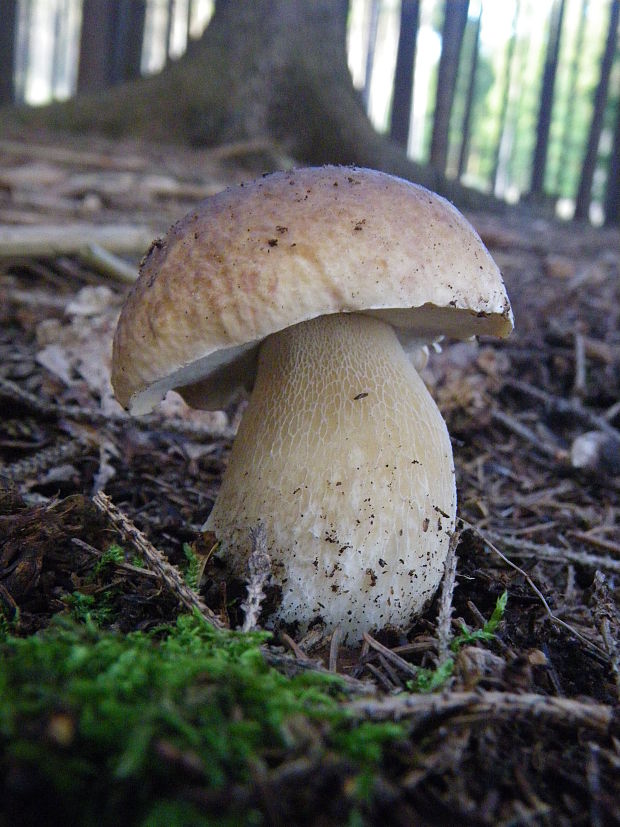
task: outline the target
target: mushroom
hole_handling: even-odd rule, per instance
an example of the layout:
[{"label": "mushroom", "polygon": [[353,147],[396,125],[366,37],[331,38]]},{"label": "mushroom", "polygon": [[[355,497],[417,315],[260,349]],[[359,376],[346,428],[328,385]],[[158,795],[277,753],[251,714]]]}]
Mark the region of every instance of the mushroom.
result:
[{"label": "mushroom", "polygon": [[209,409],[225,406],[241,386],[251,393],[214,506],[205,527],[215,533],[231,571],[243,577],[250,551],[250,532],[262,523],[280,598],[266,625],[295,623],[301,632],[319,615],[328,629],[340,625],[350,643],[360,639],[364,631],[391,626],[402,628],[431,600],[441,578],[457,509],[452,450],[447,428],[415,365],[423,364],[424,348],[444,336],[464,339],[479,334],[505,336],[512,330],[512,312],[499,271],[474,229],[450,203],[422,187],[374,170],[328,166],[270,174],[256,181],[228,189],[204,201],[152,245],[141,266],[141,274],[123,306],[114,341],[112,380],[118,400],[134,414],[147,413],[174,387],[194,407]]}]

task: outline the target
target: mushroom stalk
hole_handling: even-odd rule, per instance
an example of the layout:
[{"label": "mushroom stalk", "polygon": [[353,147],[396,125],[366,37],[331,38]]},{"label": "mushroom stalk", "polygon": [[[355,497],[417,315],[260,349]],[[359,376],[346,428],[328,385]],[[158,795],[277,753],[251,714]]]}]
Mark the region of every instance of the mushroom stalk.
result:
[{"label": "mushroom stalk", "polygon": [[457,507],[451,443],[443,418],[423,382],[403,350],[391,325],[360,313],[319,316],[269,336],[260,346],[257,380],[232,450],[216,504],[205,526],[221,540],[221,553],[234,572],[244,577],[250,548],[250,531],[260,523],[264,526],[275,582],[282,590],[280,602],[267,624],[296,623],[302,632],[319,615],[329,629],[341,624],[350,642],[360,639],[364,631],[392,625],[403,628],[431,599],[441,578]]}]

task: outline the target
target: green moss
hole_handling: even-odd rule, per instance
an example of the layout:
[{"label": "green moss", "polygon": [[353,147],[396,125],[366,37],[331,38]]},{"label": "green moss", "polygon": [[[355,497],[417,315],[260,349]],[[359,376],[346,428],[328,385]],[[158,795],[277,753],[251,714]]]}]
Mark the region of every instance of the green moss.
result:
[{"label": "green moss", "polygon": [[172,628],[123,636],[97,628],[87,611],[80,613],[85,623],[59,618],[47,631],[25,639],[8,636],[0,646],[0,777],[5,778],[4,796],[15,794],[7,785],[16,776],[27,775],[71,824],[138,823],[145,824],[208,823],[191,819],[186,803],[179,803],[178,818],[169,815],[176,805],[175,789],[189,780],[179,766],[192,765],[191,782],[207,789],[221,789],[230,784],[249,782],[255,769],[279,764],[304,746],[291,721],[301,715],[318,731],[324,753],[336,754],[349,761],[359,775],[360,791],[366,798],[373,770],[381,760],[384,743],[403,736],[402,726],[366,723],[356,727],[341,705],[341,683],[337,677],[309,672],[290,679],[265,663],[260,648],[269,635],[216,632],[194,616],[182,616]]}]

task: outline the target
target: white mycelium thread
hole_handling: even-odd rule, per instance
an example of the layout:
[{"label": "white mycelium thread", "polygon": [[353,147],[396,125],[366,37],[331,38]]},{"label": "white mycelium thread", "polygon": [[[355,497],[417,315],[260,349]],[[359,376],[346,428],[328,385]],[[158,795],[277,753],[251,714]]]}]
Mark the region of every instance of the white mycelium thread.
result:
[{"label": "white mycelium thread", "polygon": [[222,555],[242,577],[250,548],[250,531],[260,523],[264,526],[275,582],[282,586],[281,603],[267,623],[297,622],[301,632],[319,615],[329,628],[341,624],[350,642],[358,640],[365,630],[404,626],[423,608],[438,587],[455,518],[456,498],[452,452],[446,426],[425,385],[403,351],[392,328],[382,321],[355,314],[322,316],[270,336],[261,346],[256,384],[234,445],[220,493],[207,525],[222,543]]}]

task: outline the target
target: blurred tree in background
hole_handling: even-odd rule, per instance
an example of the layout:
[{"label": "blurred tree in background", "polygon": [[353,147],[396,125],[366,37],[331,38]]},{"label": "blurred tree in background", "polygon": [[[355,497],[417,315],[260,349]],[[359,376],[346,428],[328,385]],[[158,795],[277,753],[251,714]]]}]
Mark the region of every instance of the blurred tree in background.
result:
[{"label": "blurred tree in background", "polygon": [[[618,222],[618,125],[620,73],[617,0],[379,0],[217,0],[4,0],[1,57],[3,64],[0,103],[37,102],[78,94],[74,102],[20,117],[27,122],[84,131],[95,129],[112,135],[137,134],[156,140],[205,144],[256,138],[275,140],[300,163],[353,162],[375,166],[418,180],[464,203],[469,187],[514,202],[529,194],[567,218],[575,208],[576,217]],[[42,52],[48,54],[46,79]],[[15,125],[14,113],[4,120]]]}]

